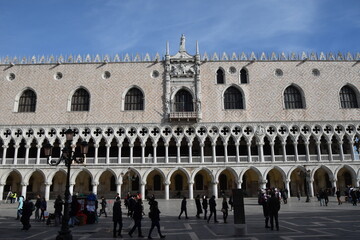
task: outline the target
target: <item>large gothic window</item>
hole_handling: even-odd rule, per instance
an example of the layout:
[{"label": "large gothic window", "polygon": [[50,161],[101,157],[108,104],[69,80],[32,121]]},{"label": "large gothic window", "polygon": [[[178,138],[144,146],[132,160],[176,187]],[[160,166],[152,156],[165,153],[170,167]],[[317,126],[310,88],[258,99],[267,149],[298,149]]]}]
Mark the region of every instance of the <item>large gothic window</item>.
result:
[{"label": "large gothic window", "polygon": [[230,87],[225,91],[224,96],[224,108],[227,109],[242,109],[244,108],[243,103],[243,98],[242,94],[237,88],[233,87]]},{"label": "large gothic window", "polygon": [[216,73],[217,84],[223,84],[225,83],[224,79],[225,81],[224,75],[224,71],[220,68],[219,68]]},{"label": "large gothic window", "polygon": [[136,88],[131,88],[127,93],[125,97],[125,110],[144,110],[144,99],[143,94],[140,90]]},{"label": "large gothic window", "polygon": [[37,100],[36,94],[31,90],[25,90],[22,94],[19,100],[18,111],[19,112],[35,112],[36,108],[36,104]]},{"label": "large gothic window", "polygon": [[355,91],[350,87],[349,86],[345,86],[341,88],[340,93],[341,108],[358,108],[358,104]]},{"label": "large gothic window", "polygon": [[193,101],[192,95],[187,91],[185,90],[181,90],[177,92],[175,96],[175,101],[174,106],[175,108],[175,112],[194,112]]},{"label": "large gothic window", "polygon": [[71,104],[71,111],[89,111],[90,97],[89,93],[85,90],[86,89],[81,88],[77,90],[75,90],[77,91],[73,94]]},{"label": "large gothic window", "polygon": [[286,88],[284,92],[284,97],[285,109],[300,109],[304,108],[301,92],[295,87],[294,86],[290,86]]},{"label": "large gothic window", "polygon": [[240,80],[241,84],[245,84],[248,83],[248,73],[246,69],[242,68],[240,71]]}]

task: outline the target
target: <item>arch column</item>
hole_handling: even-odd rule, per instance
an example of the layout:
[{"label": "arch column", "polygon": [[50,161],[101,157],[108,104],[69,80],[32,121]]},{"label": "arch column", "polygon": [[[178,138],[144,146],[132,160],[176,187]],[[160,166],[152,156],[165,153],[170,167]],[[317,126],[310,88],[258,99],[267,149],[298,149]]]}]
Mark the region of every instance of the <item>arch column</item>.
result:
[{"label": "arch column", "polygon": [[260,162],[264,162],[264,154],[263,149],[264,143],[258,143],[259,157],[260,159],[259,160]]},{"label": "arch column", "polygon": [[110,164],[110,150],[111,144],[107,144],[105,145],[106,147],[106,164]]},{"label": "arch column", "polygon": [[49,183],[45,183],[45,196],[44,196],[46,201],[49,201],[50,197],[50,190],[51,184]]},{"label": "arch column", "polygon": [[43,146],[39,145],[36,145],[37,149],[36,165],[39,165],[40,163],[41,148]]},{"label": "arch column", "polygon": [[212,143],[212,159],[213,161],[211,162],[216,163],[216,143]]},{"label": "arch column", "polygon": [[29,163],[29,153],[30,145],[25,145],[25,165],[28,165]]},{"label": "arch column", "polygon": [[155,163],[156,165],[157,161],[157,144],[153,144],[153,163]]},{"label": "arch column", "polygon": [[204,148],[205,144],[204,143],[200,143],[201,158],[201,163],[204,163]]},{"label": "arch column", "polygon": [[193,195],[193,187],[194,183],[195,182],[191,181],[189,183],[188,181],[189,187],[189,199],[192,200],[193,200],[194,196]]},{"label": "arch column", "polygon": [[4,187],[5,184],[4,183],[0,183],[0,201],[4,200],[3,199]]},{"label": "arch column", "polygon": [[275,145],[274,142],[270,142],[271,152],[271,162],[275,163],[273,162],[275,162],[275,158],[274,145]]},{"label": "arch column", "polygon": [[305,141],[304,143],[305,145],[306,157],[306,161],[309,162],[310,160],[310,156],[309,145],[309,141]]},{"label": "arch column", "polygon": [[247,143],[248,158],[248,162],[252,162],[251,149],[251,142],[249,143]]},{"label": "arch column", "polygon": [[99,183],[97,182],[93,182],[92,185],[92,192],[96,195],[97,195],[97,191]]},{"label": "arch column", "polygon": [[73,194],[75,183],[70,183],[69,185],[69,189],[70,195],[74,195]]},{"label": "arch column", "polygon": [[146,183],[144,182],[142,182],[140,188],[142,199],[143,200],[144,200],[146,196],[145,195],[145,191]]},{"label": "arch column", "polygon": [[6,163],[6,155],[8,146],[6,145],[2,145],[3,150],[2,161],[2,165],[5,165]]},{"label": "arch column", "polygon": [[339,141],[338,145],[339,143],[340,156],[340,160],[343,161],[344,161],[344,156],[343,145],[343,141]]},{"label": "arch column", "polygon": [[95,148],[94,157],[94,164],[98,164],[98,152],[99,144],[94,144],[94,150]]},{"label": "arch column", "polygon": [[14,151],[15,149],[14,154],[13,164],[16,165],[17,165],[17,162],[18,158],[17,160],[18,156],[18,150],[20,146],[16,144],[15,146],[14,144]]},{"label": "arch column", "polygon": [[129,160],[131,165],[132,163],[133,165],[133,150],[134,144],[132,143],[129,144],[130,152],[130,157],[129,155],[130,159],[131,160]]},{"label": "arch column", "polygon": [[122,187],[122,183],[118,183],[117,185],[116,183],[116,189],[117,193],[119,193],[120,198],[121,196],[121,194],[122,190],[121,192]]},{"label": "arch column", "polygon": [[180,150],[181,143],[176,143],[177,151],[177,163],[181,163],[181,159]]},{"label": "arch column", "polygon": [[217,200],[218,196],[218,182],[216,181],[214,181],[212,182],[213,186],[213,194]]},{"label": "arch column", "polygon": [[223,145],[224,149],[224,159],[225,163],[228,163],[228,150],[227,146],[228,148],[228,143],[224,143]]},{"label": "arch column", "polygon": [[331,182],[332,184],[332,188],[335,189],[334,195],[335,194],[337,187],[337,179],[335,178],[333,178]]},{"label": "arch column", "polygon": [[165,163],[169,163],[169,153],[168,155],[169,148],[168,150],[169,146],[169,143],[165,143],[164,145],[165,149]]},{"label": "arch column", "polygon": [[283,157],[283,161],[286,162],[287,162],[286,146],[286,142],[282,142],[281,144],[282,144]]},{"label": "arch column", "polygon": [[354,145],[354,141],[352,141],[354,140],[350,141],[350,145],[351,155],[351,160],[354,161],[355,161],[355,156]]},{"label": "arch column", "polygon": [[117,144],[118,148],[118,164],[121,164],[122,160],[121,157],[122,151],[121,153],[122,148],[122,144]]},{"label": "arch column", "polygon": [[312,197],[314,196],[314,192],[313,183],[315,181],[311,180],[309,182],[309,190],[310,194],[309,192],[311,198]]},{"label": "arch column", "polygon": [[265,179],[266,180],[261,180],[260,183],[260,188],[262,189],[266,189],[267,180]]},{"label": "arch column", "polygon": [[299,161],[298,150],[298,143],[296,142],[293,143],[294,148],[295,158],[295,162],[298,162]]},{"label": "arch column", "polygon": [[359,187],[360,185],[359,186],[360,179],[356,179],[355,186],[355,187]]},{"label": "arch column", "polygon": [[188,149],[189,153],[189,163],[192,163],[192,143],[188,143],[188,147],[189,151]]},{"label": "arch column", "polygon": [[242,185],[242,181],[238,181],[237,184],[237,189],[241,189]]},{"label": "arch column", "polygon": [[23,199],[26,199],[26,196],[28,183],[21,183],[22,188],[21,193],[20,197],[21,195],[25,198]]},{"label": "arch column", "polygon": [[[285,183],[285,187],[288,191],[289,192],[290,192],[290,179],[286,179]],[[289,195],[290,195],[291,194],[289,194]]]},{"label": "arch column", "polygon": [[170,183],[169,181],[165,181],[164,186],[165,184],[165,199],[168,200],[169,200],[169,191],[170,187],[169,189]]},{"label": "arch column", "polygon": [[143,144],[142,142],[141,147],[141,163],[144,164],[145,164],[145,150],[146,144]]},{"label": "arch column", "polygon": [[329,161],[333,161],[333,157],[331,145],[331,141],[327,143],[328,148],[328,152],[329,154],[328,153],[329,159]]},{"label": "arch column", "polygon": [[316,141],[317,151],[318,161],[321,161],[321,150],[320,146],[321,142],[320,141]]},{"label": "arch column", "polygon": [[238,142],[235,143],[236,151],[236,162],[239,163],[240,163],[239,147],[240,143]]}]

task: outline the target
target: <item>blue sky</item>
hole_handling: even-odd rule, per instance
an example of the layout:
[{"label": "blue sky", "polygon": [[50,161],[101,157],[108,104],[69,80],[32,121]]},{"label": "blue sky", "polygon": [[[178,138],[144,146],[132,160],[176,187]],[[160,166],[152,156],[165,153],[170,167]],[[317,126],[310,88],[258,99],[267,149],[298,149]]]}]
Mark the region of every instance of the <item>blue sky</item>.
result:
[{"label": "blue sky", "polygon": [[183,32],[186,37],[186,48],[191,55],[195,52],[195,41],[199,41],[200,53],[228,52],[245,53],[277,52],[335,52],[360,52],[360,0],[199,0],[31,0],[2,0],[0,6],[0,57],[11,56],[86,54],[142,54],[149,53],[153,55],[158,52],[162,55],[165,51],[166,41],[169,41],[171,54],[175,54],[178,50],[180,36]]}]

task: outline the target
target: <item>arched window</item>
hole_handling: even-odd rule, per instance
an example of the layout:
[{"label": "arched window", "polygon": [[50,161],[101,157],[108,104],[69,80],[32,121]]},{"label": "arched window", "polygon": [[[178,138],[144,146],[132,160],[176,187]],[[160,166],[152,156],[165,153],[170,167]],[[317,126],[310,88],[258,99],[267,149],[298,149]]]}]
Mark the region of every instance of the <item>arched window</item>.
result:
[{"label": "arched window", "polygon": [[140,90],[136,88],[131,88],[127,93],[125,97],[125,110],[144,110],[144,99],[143,94]]},{"label": "arched window", "polygon": [[175,96],[175,101],[174,106],[175,108],[175,112],[194,112],[193,101],[192,95],[187,91],[185,90],[181,90],[177,92]]},{"label": "arched window", "polygon": [[73,94],[71,104],[71,111],[89,111],[89,108],[90,98],[89,94],[85,89],[81,88],[77,90],[75,90],[77,91]]},{"label": "arched window", "polygon": [[220,68],[219,68],[216,73],[217,80],[217,84],[223,84],[225,83],[224,79],[225,81],[224,76],[224,71]]},{"label": "arched window", "polygon": [[244,68],[243,67],[240,71],[240,83],[243,84],[249,83],[248,82],[248,71]]},{"label": "arched window", "polygon": [[285,109],[300,109],[304,108],[302,98],[302,96],[300,92],[297,88],[293,86],[290,86],[285,89],[284,94]]},{"label": "arched window", "polygon": [[345,86],[341,88],[340,92],[340,96],[341,108],[358,108],[358,104],[355,91],[350,87],[349,86]]},{"label": "arched window", "polygon": [[237,88],[233,87],[230,87],[225,91],[224,96],[224,108],[227,109],[242,109],[244,108],[243,103],[243,98],[242,94]]},{"label": "arched window", "polygon": [[36,108],[36,104],[37,100],[36,93],[35,95],[34,91],[28,89],[23,92],[19,100],[18,111],[19,112],[35,112]]}]

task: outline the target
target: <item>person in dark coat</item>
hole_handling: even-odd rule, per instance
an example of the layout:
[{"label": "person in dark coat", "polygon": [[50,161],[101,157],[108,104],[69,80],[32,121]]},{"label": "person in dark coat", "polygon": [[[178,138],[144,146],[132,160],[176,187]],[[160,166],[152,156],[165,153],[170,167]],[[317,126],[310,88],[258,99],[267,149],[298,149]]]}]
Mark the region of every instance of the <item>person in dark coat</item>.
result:
[{"label": "person in dark coat", "polygon": [[33,203],[32,203],[30,198],[28,196],[23,205],[23,210],[22,214],[21,219],[20,219],[23,225],[22,231],[23,230],[29,230],[31,226],[30,223],[30,218],[34,209],[35,208]]},{"label": "person in dark coat", "polygon": [[77,199],[77,196],[75,195],[72,196],[72,201],[70,207],[69,217],[70,217],[69,223],[69,227],[73,227],[75,224],[79,222],[79,221],[76,217],[76,216],[79,211],[81,206],[80,205]]},{"label": "person in dark coat", "polygon": [[280,209],[280,202],[279,198],[275,196],[275,192],[271,192],[271,197],[268,201],[269,212],[271,229],[272,231],[274,227],[274,218],[275,220],[276,230],[279,231],[278,213]]},{"label": "person in dark coat", "polygon": [[195,199],[196,206],[197,212],[196,217],[199,218],[200,218],[200,214],[201,214],[203,213],[201,204],[200,199],[200,195],[197,195]]},{"label": "person in dark coat", "polygon": [[160,212],[158,208],[158,202],[154,200],[152,200],[152,202],[150,206],[149,218],[151,219],[151,227],[148,235],[148,239],[152,239],[151,234],[154,228],[157,227],[158,233],[160,237],[161,238],[165,238],[165,235],[162,235],[160,228],[160,222],[159,224],[160,218]]},{"label": "person in dark coat", "polygon": [[221,209],[223,213],[223,217],[224,223],[227,223],[228,211],[228,207],[229,209],[226,197],[223,197],[222,205],[222,209]]},{"label": "person in dark coat", "polygon": [[[117,197],[115,202],[113,206],[113,220],[114,224],[113,231],[113,237],[116,238],[116,232],[118,232],[118,236],[122,238],[122,234],[121,233],[123,225],[122,218],[121,201],[120,197]],[[119,225],[119,230],[117,230],[117,225]]]},{"label": "person in dark coat", "polygon": [[47,209],[47,203],[44,197],[41,199],[41,203],[40,208],[41,212],[39,221],[45,221],[45,214],[44,214]]},{"label": "person in dark coat", "polygon": [[262,195],[260,199],[260,204],[262,205],[264,218],[265,218],[265,228],[270,228],[269,223],[269,213],[268,200],[268,196],[266,192],[265,192],[263,193],[262,194]]},{"label": "person in dark coat", "polygon": [[100,210],[99,217],[103,214],[105,214],[105,217],[107,217],[106,209],[107,205],[107,203],[106,199],[102,196],[101,198],[102,200],[100,204],[101,204],[101,208]]},{"label": "person in dark coat", "polygon": [[178,219],[181,219],[181,214],[182,216],[183,212],[185,212],[185,216],[187,220],[188,219],[187,210],[187,206],[186,197],[184,197],[181,203],[181,211],[178,217]]},{"label": "person in dark coat", "polygon": [[128,200],[128,216],[132,217],[135,205],[136,205],[136,201],[134,196],[131,196]]},{"label": "person in dark coat", "polygon": [[202,207],[204,211],[204,220],[207,220],[207,215],[208,203],[207,196],[203,195],[205,196],[203,196]]},{"label": "person in dark coat", "polygon": [[144,238],[143,237],[141,227],[141,223],[143,212],[142,200],[138,198],[134,206],[133,213],[134,226],[133,227],[128,234],[129,234],[130,237],[132,237],[132,235],[136,228],[138,228],[138,237]]},{"label": "person in dark coat", "polygon": [[60,219],[61,221],[63,207],[64,203],[63,200],[62,200],[60,195],[58,195],[54,203],[54,205],[55,213],[54,211],[55,217],[55,226],[58,226],[60,223]]},{"label": "person in dark coat", "polygon": [[36,201],[35,204],[35,219],[36,221],[40,221],[40,217],[39,213],[41,205],[41,199],[40,195],[37,195]]},{"label": "person in dark coat", "polygon": [[216,213],[216,205],[215,196],[212,196],[209,201],[210,214],[207,220],[208,224],[211,218],[213,214],[214,216],[214,223],[218,223]]}]

